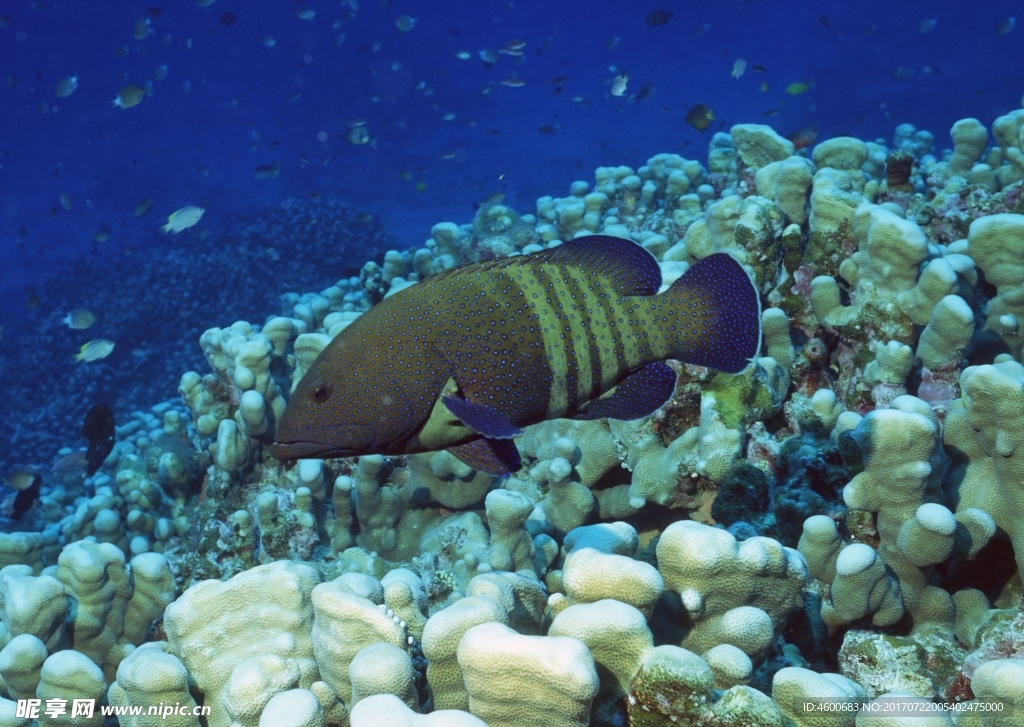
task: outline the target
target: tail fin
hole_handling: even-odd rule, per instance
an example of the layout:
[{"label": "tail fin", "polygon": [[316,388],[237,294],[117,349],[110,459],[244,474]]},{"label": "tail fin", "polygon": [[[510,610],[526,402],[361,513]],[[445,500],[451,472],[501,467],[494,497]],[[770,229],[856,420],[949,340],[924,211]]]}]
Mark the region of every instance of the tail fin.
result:
[{"label": "tail fin", "polygon": [[748,274],[734,258],[725,253],[716,253],[697,262],[665,292],[678,316],[671,357],[692,364],[710,367],[728,373],[739,373],[745,370],[760,348],[761,333],[760,302],[758,293]]}]

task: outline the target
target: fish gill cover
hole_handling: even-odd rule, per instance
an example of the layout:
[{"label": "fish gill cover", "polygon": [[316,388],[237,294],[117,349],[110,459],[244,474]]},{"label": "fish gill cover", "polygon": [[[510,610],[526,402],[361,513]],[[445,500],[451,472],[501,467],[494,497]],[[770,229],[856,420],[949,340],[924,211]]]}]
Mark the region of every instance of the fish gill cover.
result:
[{"label": "fish gill cover", "polygon": [[[210,708],[206,724],[263,722],[386,727],[381,715],[447,709],[452,725],[821,724],[809,702],[839,724],[866,700],[904,712],[933,707],[1024,713],[1024,619],[1018,566],[1024,564],[1022,260],[1024,153],[1019,7],[1009,2],[816,4],[751,0],[695,4],[320,1],[290,3],[201,0],[164,6],[31,0],[0,3],[0,260],[0,622],[0,713],[37,694],[87,697],[117,708],[163,703]],[[726,257],[756,287],[764,345],[743,371],[686,356],[629,370],[616,388],[586,405],[590,418],[514,421],[448,376],[428,396],[445,426],[488,435],[439,451],[394,450],[281,464],[270,453],[305,375],[328,363],[317,354],[395,309],[408,287],[579,245],[597,233],[640,246],[651,287],[670,291]],[[543,397],[585,375],[582,339],[570,328],[540,372],[501,369],[499,380],[552,379]],[[365,353],[409,366],[398,322],[382,320]],[[143,675],[175,674],[158,694]],[[455,309],[431,311],[436,327],[459,316]],[[396,395],[368,415],[388,422]],[[746,362],[748,320],[733,341]]]}]

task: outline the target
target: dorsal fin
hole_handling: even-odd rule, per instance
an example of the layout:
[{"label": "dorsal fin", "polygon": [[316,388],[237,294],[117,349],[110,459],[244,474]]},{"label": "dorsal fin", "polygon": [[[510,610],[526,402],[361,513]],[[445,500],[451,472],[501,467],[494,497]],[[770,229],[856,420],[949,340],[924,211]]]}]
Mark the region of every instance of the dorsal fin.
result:
[{"label": "dorsal fin", "polygon": [[491,271],[495,272],[522,265],[550,264],[584,268],[593,274],[605,276],[612,281],[615,289],[622,295],[655,295],[662,283],[661,269],[653,256],[643,248],[630,240],[603,235],[591,235],[574,239],[556,247],[530,254],[472,263],[430,276],[417,284],[434,283],[453,277]]},{"label": "dorsal fin", "polygon": [[524,261],[533,261],[584,267],[596,274],[605,276],[612,281],[617,292],[623,295],[655,295],[662,284],[661,269],[654,257],[646,250],[630,240],[604,235],[591,235],[574,239],[559,246],[525,257]]}]

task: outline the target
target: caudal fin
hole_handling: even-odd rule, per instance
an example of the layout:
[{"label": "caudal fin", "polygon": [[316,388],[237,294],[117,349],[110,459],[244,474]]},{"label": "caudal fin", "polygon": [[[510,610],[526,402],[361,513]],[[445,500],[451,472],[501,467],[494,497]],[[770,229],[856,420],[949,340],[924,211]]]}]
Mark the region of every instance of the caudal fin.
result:
[{"label": "caudal fin", "polygon": [[741,373],[759,352],[761,333],[759,296],[748,274],[734,258],[725,253],[716,253],[697,262],[672,284],[666,293],[677,316],[671,357],[692,364],[710,367],[728,373]]}]

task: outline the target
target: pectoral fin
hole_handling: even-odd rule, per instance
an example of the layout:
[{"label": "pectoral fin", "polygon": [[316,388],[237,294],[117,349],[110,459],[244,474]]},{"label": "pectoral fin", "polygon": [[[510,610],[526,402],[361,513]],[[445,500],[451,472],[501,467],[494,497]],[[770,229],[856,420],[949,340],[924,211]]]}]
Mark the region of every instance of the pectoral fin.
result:
[{"label": "pectoral fin", "polygon": [[618,384],[610,395],[589,402],[585,409],[572,418],[576,419],[591,420],[604,417],[622,420],[632,420],[651,414],[663,405],[673,395],[676,379],[676,373],[664,362],[655,362],[646,365],[630,374]]},{"label": "pectoral fin", "polygon": [[494,475],[503,475],[510,474],[521,468],[521,460],[516,446],[511,439],[493,439],[481,438],[466,443],[447,448],[451,454],[474,469]]},{"label": "pectoral fin", "polygon": [[461,422],[483,437],[494,439],[511,439],[523,430],[496,410],[486,405],[473,403],[455,396],[443,396],[442,401],[451,413],[458,417]]}]

